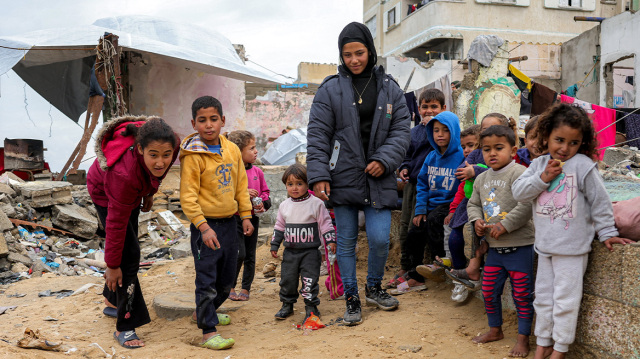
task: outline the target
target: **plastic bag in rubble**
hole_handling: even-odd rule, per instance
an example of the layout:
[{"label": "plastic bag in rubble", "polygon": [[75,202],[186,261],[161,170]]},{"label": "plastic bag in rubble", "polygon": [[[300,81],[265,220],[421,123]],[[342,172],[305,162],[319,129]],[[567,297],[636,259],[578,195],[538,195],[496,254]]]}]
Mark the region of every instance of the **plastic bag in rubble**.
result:
[{"label": "plastic bag in rubble", "polygon": [[307,152],[307,142],[306,138],[307,132],[307,128],[305,127],[289,131],[289,132],[278,137],[267,149],[261,159],[262,163],[266,165],[290,165],[295,163],[296,154],[299,152]]}]

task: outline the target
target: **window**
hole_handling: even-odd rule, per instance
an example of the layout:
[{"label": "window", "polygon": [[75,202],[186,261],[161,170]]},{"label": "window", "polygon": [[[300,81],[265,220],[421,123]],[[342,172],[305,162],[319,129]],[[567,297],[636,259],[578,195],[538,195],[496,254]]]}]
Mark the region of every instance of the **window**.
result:
[{"label": "window", "polygon": [[476,0],[477,3],[492,4],[502,4],[506,5],[525,6],[529,6],[530,4],[530,0]]},{"label": "window", "polygon": [[367,26],[375,40],[377,33],[377,16],[374,15],[374,16],[367,21],[366,21],[365,25]]},{"label": "window", "polygon": [[393,8],[387,12],[387,24],[388,24],[387,28],[391,27],[395,25],[396,25],[396,9],[395,7]]},{"label": "window", "polygon": [[596,11],[596,0],[544,0],[544,7],[549,8],[567,10]]},{"label": "window", "polygon": [[559,6],[562,7],[573,7],[580,8],[582,7],[581,0],[559,0]]}]

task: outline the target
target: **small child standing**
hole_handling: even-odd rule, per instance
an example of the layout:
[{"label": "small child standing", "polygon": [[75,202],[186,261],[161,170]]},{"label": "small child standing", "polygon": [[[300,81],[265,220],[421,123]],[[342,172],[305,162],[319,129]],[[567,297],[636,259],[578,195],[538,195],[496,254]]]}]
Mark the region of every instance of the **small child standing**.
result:
[{"label": "small child standing", "polygon": [[330,252],[336,254],[335,232],[328,212],[323,201],[309,193],[308,189],[306,168],[298,163],[287,168],[283,175],[282,180],[286,187],[289,198],[280,204],[271,245],[271,254],[274,258],[278,257],[277,252],[280,245],[284,241],[283,263],[281,268],[280,299],[283,304],[281,309],[275,315],[276,319],[283,320],[293,314],[293,306],[298,297],[298,284],[302,280],[302,287],[300,293],[305,303],[305,314],[304,323],[311,313],[320,316],[317,306],[320,302],[318,297],[319,287],[318,283],[321,263],[321,255],[318,249],[322,242],[328,247]]},{"label": "small child standing", "polygon": [[[242,158],[247,175],[249,195],[253,205],[251,223],[254,228],[253,232],[249,237],[242,234],[242,223],[238,222],[239,235],[241,238],[239,245],[237,268],[234,285],[237,283],[240,272],[244,263],[244,269],[242,277],[242,285],[240,293],[236,293],[234,288],[232,288],[228,298],[234,301],[248,301],[250,297],[250,291],[255,273],[256,251],[259,223],[260,218],[257,214],[263,213],[271,207],[271,202],[269,197],[270,191],[266,183],[262,170],[252,164],[257,160],[257,153],[255,137],[251,132],[240,130],[229,133],[227,137],[230,141],[237,145],[241,152]],[[254,202],[260,202],[257,206]]]},{"label": "small child standing", "polygon": [[533,318],[533,265],[534,257],[533,244],[534,240],[533,225],[531,221],[532,212],[530,203],[519,203],[512,196],[511,189],[513,182],[525,171],[525,167],[516,163],[513,159],[517,151],[515,134],[509,127],[496,125],[484,130],[480,135],[480,145],[484,160],[490,169],[476,177],[473,187],[473,192],[467,206],[469,221],[474,222],[474,230],[478,236],[484,236],[489,246],[482,282],[482,289],[490,330],[472,339],[476,343],[485,343],[503,339],[501,297],[507,276],[510,280],[513,288],[512,294],[518,317],[518,335],[516,344],[508,354],[512,357],[527,357],[530,351],[529,340]]},{"label": "small child standing", "polygon": [[460,182],[455,176],[454,171],[464,160],[463,151],[460,145],[460,130],[458,117],[450,111],[444,111],[435,116],[427,125],[427,131],[428,139],[434,149],[426,158],[418,176],[415,215],[413,219],[413,226],[426,228],[426,236],[414,232],[409,235],[407,239],[412,261],[411,269],[408,273],[410,280],[399,286],[392,294],[401,294],[410,290],[424,289],[424,277],[416,271],[416,267],[423,264],[425,245],[429,246],[432,261],[437,256],[444,257],[444,218],[448,215],[450,205]]},{"label": "small child standing", "polygon": [[232,338],[224,339],[217,333],[216,326],[229,324],[230,320],[228,315],[217,313],[217,310],[228,297],[235,280],[238,251],[238,235],[236,213],[240,214],[244,236],[250,236],[254,230],[250,220],[252,207],[249,197],[247,177],[241,153],[237,146],[219,134],[225,123],[221,102],[210,96],[204,96],[195,100],[192,105],[192,127],[197,132],[183,139],[180,152],[181,168],[180,199],[183,211],[191,222],[191,248],[194,259],[196,275],[195,283],[196,309],[195,315],[198,327],[203,331],[202,347],[217,350],[230,348],[236,343]]},{"label": "small child standing", "polygon": [[574,342],[583,288],[583,277],[586,270],[591,244],[596,234],[609,250],[613,250],[612,244],[632,243],[629,239],[620,238],[614,222],[612,204],[594,160],[597,155],[595,133],[592,122],[583,109],[565,104],[557,104],[541,115],[538,124],[538,146],[541,151],[548,150],[548,154],[535,159],[521,177],[512,186],[514,198],[519,201],[533,201],[535,233],[535,251],[539,254],[535,287],[536,293],[534,305],[537,316],[535,330],[537,341],[536,359],[551,357],[555,359],[565,358],[570,344]]}]

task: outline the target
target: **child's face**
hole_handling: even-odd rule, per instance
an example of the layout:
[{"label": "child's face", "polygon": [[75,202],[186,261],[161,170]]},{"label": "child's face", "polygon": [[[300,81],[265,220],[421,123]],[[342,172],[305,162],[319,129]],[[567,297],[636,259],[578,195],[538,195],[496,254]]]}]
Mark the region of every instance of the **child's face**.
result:
[{"label": "child's face", "polygon": [[433,128],[433,135],[434,141],[439,148],[441,153],[445,152],[449,144],[451,135],[448,127],[436,120],[435,120]]},{"label": "child's face", "polygon": [[477,137],[474,135],[468,135],[461,138],[461,145],[463,150],[463,154],[465,158],[476,148],[477,144]]},{"label": "child's face", "polygon": [[350,42],[343,46],[341,55],[344,62],[348,69],[355,75],[361,74],[367,66],[368,62],[369,55],[369,51],[365,45],[359,42]]},{"label": "child's face", "polygon": [[515,155],[517,150],[517,146],[511,146],[506,137],[492,135],[494,136],[483,137],[481,147],[484,160],[487,166],[495,170],[501,169],[510,163]]},{"label": "child's face", "polygon": [[137,145],[138,151],[142,155],[145,164],[153,176],[158,177],[162,177],[171,165],[173,157],[174,149],[169,142],[152,141],[143,149],[140,144]]},{"label": "child's face", "polygon": [[525,136],[525,146],[528,150],[530,154],[530,157],[532,160],[540,156],[541,154],[537,146],[537,134],[536,132],[532,130]]},{"label": "child's face", "polygon": [[242,159],[245,164],[249,163],[253,163],[256,161],[258,152],[256,148],[255,139],[251,139],[247,145],[243,148],[241,152],[242,156]]},{"label": "child's face", "polygon": [[432,100],[428,102],[423,100],[420,105],[419,109],[419,113],[422,119],[422,123],[425,124],[433,117],[442,112],[446,110],[446,105],[442,106],[437,100]]},{"label": "child's face", "polygon": [[193,129],[197,132],[204,143],[211,146],[220,144],[219,140],[219,136],[221,132],[221,128],[225,126],[225,117],[220,115],[215,107],[200,108],[196,113],[196,118],[191,121]]},{"label": "child's face", "polygon": [[553,158],[564,162],[575,156],[581,146],[583,138],[582,132],[578,129],[570,127],[566,125],[561,125],[552,130],[547,141],[549,154]]},{"label": "child's face", "polygon": [[288,195],[292,198],[298,198],[304,196],[308,191],[308,187],[307,183],[296,177],[291,175],[287,178],[286,185]]},{"label": "child's face", "polygon": [[495,117],[487,117],[483,119],[481,123],[481,132],[485,130],[494,125],[503,125],[502,121],[499,119]]}]

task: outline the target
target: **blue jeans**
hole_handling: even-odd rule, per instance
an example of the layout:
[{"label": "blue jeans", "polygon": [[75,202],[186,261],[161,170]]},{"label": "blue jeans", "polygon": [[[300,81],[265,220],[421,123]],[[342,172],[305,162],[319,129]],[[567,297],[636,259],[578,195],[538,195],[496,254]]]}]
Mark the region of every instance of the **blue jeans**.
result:
[{"label": "blue jeans", "polygon": [[[355,250],[358,233],[358,215],[359,207],[353,206],[335,206],[334,210],[336,222],[337,246],[337,258],[343,282],[345,297],[358,296],[358,291],[356,275],[356,255]],[[369,206],[363,207],[366,223],[366,230],[369,247],[367,282],[367,286],[373,286],[381,283],[383,278],[385,266],[389,250],[389,240],[391,221],[391,209],[376,209]]]}]

